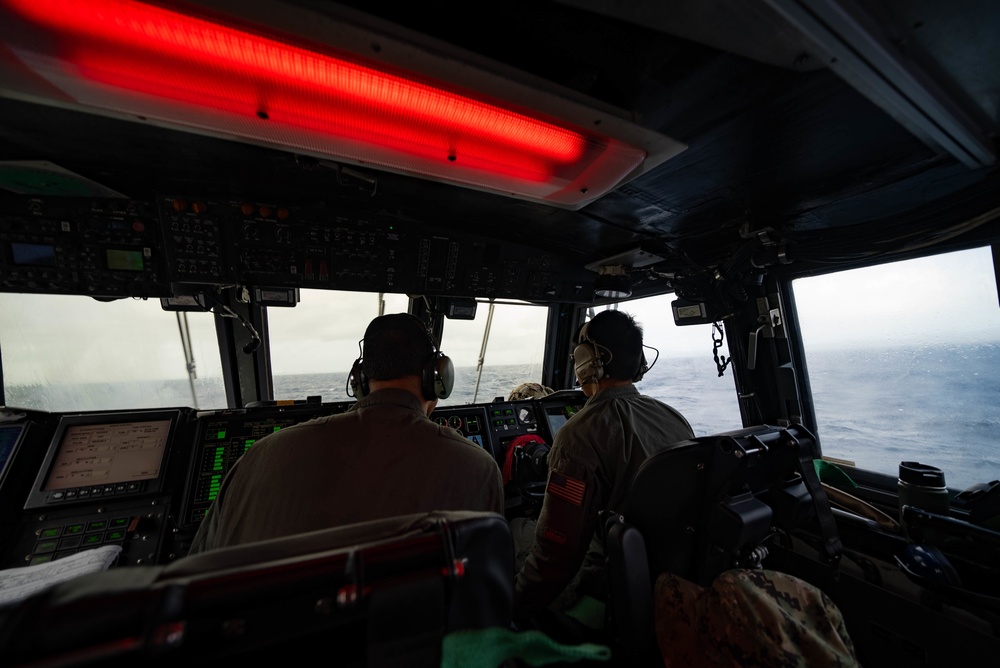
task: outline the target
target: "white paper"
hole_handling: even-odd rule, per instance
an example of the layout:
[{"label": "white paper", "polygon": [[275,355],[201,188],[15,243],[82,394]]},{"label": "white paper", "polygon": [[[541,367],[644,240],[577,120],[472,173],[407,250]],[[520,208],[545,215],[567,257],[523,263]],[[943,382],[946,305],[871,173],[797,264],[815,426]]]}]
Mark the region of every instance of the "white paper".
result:
[{"label": "white paper", "polygon": [[107,570],[119,555],[123,547],[115,545],[106,545],[49,562],[32,566],[13,568],[0,571],[0,605],[7,605],[17,602],[50,585],[68,580],[80,575]]}]

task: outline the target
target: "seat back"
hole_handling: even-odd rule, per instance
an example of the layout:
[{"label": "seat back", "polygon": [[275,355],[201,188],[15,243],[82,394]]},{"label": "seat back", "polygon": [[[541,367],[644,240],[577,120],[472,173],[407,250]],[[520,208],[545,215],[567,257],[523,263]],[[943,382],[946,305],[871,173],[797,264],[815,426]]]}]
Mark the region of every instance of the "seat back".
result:
[{"label": "seat back", "polygon": [[38,662],[80,666],[96,658],[103,663],[176,663],[183,660],[228,657],[291,659],[321,652],[338,665],[439,665],[442,636],[454,630],[510,626],[512,610],[513,544],[505,518],[491,513],[437,512],[376,521],[207,552],[182,559],[168,566],[119,568],[54,586],[25,601],[0,623],[0,652],[9,666]]},{"label": "seat back", "polygon": [[807,523],[815,514],[815,503],[804,475],[809,475],[815,455],[815,440],[803,426],[773,427],[764,425],[685,441],[650,458],[640,468],[633,479],[621,516],[640,531],[645,538],[651,576],[670,571],[706,587],[723,570],[736,567],[754,567],[763,555],[758,549],[774,528],[791,529]]},{"label": "seat back", "polygon": [[613,617],[610,629],[624,658],[637,661],[649,651],[654,632],[653,605],[653,590],[649,583],[651,579],[647,564],[646,547],[642,534],[636,527],[622,522],[614,522],[608,527],[605,545],[609,566],[609,590],[611,594],[611,612]]},{"label": "seat back", "polygon": [[[766,554],[766,541],[775,529],[791,529],[803,525],[816,516],[816,504],[826,504],[811,467],[816,454],[814,437],[802,426],[774,427],[764,425],[680,442],[648,459],[637,471],[631,483],[624,507],[611,516],[607,536],[612,623],[620,641],[628,643],[628,653],[640,653],[652,640],[652,583],[660,573],[669,572],[707,587],[717,575],[731,568],[757,568]],[[635,549],[621,549],[620,541],[610,542],[613,533],[625,538],[635,532],[645,548],[644,560]]]}]

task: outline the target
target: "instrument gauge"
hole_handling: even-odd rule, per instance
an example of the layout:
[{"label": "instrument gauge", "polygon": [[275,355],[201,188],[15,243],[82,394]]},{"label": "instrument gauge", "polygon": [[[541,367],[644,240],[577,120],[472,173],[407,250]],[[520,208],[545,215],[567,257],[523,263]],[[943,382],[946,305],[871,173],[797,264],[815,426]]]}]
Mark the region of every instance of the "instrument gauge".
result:
[{"label": "instrument gauge", "polygon": [[532,409],[528,407],[521,407],[518,412],[518,417],[521,423],[530,423],[535,421],[535,417],[534,413]]},{"label": "instrument gauge", "polygon": [[448,426],[448,419],[444,417],[438,417],[434,419],[436,423],[441,426]]},{"label": "instrument gauge", "polygon": [[451,416],[448,420],[448,425],[456,430],[461,428],[462,424],[462,419],[457,416]]}]

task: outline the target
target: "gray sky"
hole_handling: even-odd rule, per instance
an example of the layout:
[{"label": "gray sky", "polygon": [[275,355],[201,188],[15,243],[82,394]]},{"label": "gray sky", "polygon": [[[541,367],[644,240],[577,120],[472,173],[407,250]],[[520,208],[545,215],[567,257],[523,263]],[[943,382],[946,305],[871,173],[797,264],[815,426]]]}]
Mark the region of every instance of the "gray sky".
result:
[{"label": "gray sky", "polygon": [[[913,260],[905,274],[892,264],[796,282],[795,291],[807,349],[851,345],[900,345],[914,342],[916,334],[938,341],[1000,341],[1000,313],[990,251],[984,248],[943,257]],[[40,383],[47,384],[134,378],[184,378],[185,370],[175,314],[161,310],[158,301],[121,300],[104,304],[85,297],[0,294],[0,347],[6,384]],[[342,372],[348,369],[358,353],[357,343],[378,307],[376,294],[304,291],[298,307],[269,311],[274,373]],[[514,364],[540,361],[546,310],[538,307],[499,305],[495,313],[486,364]],[[668,356],[712,355],[711,326],[674,327],[670,310],[671,295],[621,304],[645,327],[646,341]],[[488,306],[480,303],[476,322],[447,321],[442,348],[461,366],[474,365],[479,353]],[[190,313],[199,376],[221,376],[212,315]],[[386,312],[405,311],[407,299],[399,295],[387,295]]]},{"label": "gray sky", "polygon": [[906,271],[899,271],[899,265],[891,264],[857,270],[847,273],[802,279],[793,284],[804,340],[814,349],[859,346],[881,347],[923,343],[1000,341],[1000,304],[990,248],[986,247],[947,255],[916,259],[905,263]]}]

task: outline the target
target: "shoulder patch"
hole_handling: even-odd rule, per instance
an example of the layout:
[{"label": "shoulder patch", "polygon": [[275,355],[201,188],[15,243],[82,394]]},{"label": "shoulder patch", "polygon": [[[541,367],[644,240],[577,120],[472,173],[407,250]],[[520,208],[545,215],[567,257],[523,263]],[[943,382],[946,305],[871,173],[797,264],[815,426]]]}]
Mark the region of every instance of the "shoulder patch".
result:
[{"label": "shoulder patch", "polygon": [[586,483],[554,470],[550,472],[548,483],[546,488],[546,492],[571,503],[577,506],[582,506],[583,501],[586,490]]}]

